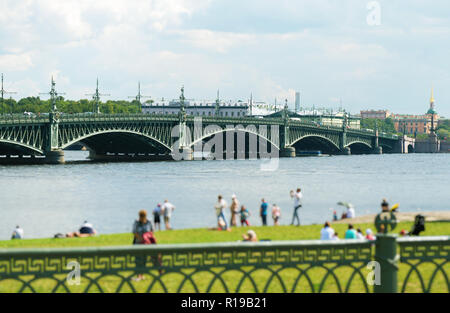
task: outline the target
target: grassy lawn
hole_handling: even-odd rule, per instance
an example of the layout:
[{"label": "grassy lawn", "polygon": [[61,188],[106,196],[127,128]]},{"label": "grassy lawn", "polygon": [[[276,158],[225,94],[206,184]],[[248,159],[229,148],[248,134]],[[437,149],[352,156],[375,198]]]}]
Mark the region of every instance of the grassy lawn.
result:
[{"label": "grassy lawn", "polygon": [[[242,236],[248,229],[254,230],[257,234],[259,239],[282,240],[316,240],[320,238],[320,231],[323,225],[308,225],[299,227],[291,226],[235,228],[230,232],[207,230],[209,229],[192,229],[165,231],[156,232],[155,236],[159,244],[205,243],[222,242],[231,242],[243,239]],[[113,234],[109,235],[101,235],[89,238],[45,239],[12,240],[4,241],[0,241],[0,249],[7,248],[28,248],[71,247],[112,246],[117,246],[130,245],[133,238],[131,234]],[[450,235],[450,222],[430,222],[426,224],[426,231],[420,235],[427,236]],[[342,224],[336,224],[331,226],[338,232],[340,238],[344,238],[343,237],[348,225]],[[399,232],[404,229],[409,231],[412,226],[411,222],[398,223],[396,230]],[[364,233],[367,228],[375,229],[373,224],[354,224],[355,228],[361,228]]]},{"label": "grassy lawn", "polygon": [[[145,281],[136,282],[131,279],[135,274],[131,272],[123,272],[99,277],[99,273],[83,273],[80,286],[69,286],[70,292],[96,292],[100,291],[96,285],[89,282],[96,279],[103,292],[132,292],[131,285],[137,292],[164,292],[161,281],[169,292],[195,292],[193,281],[200,292],[205,292],[212,282],[210,292],[226,292],[225,286],[218,280],[214,280],[215,273],[219,273],[223,268],[213,268],[208,271],[203,270],[193,273],[193,269],[186,269],[179,273],[168,272],[161,275],[156,271],[149,269]],[[233,292],[242,280],[241,292],[256,292],[252,282],[256,284],[258,293],[266,289],[270,292],[283,292],[282,284],[277,278],[269,279],[274,271],[280,270],[278,274],[286,288],[288,292],[311,292],[311,282],[316,292],[327,272],[325,268],[315,267],[307,271],[310,282],[303,275],[296,286],[296,281],[301,271],[307,269],[307,265],[299,265],[295,268],[288,268],[282,269],[276,265],[256,270],[247,275],[241,270],[247,271],[251,269],[244,268],[226,271],[221,276],[229,291]],[[132,234],[113,234],[111,235],[101,235],[89,238],[47,239],[13,240],[0,241],[0,249],[11,248],[30,248],[116,246],[130,245],[132,240]],[[236,228],[229,232],[215,231],[204,229],[177,230],[156,232],[156,237],[159,244],[231,242],[241,240],[242,236],[249,228]],[[299,240],[318,239],[322,225],[310,225],[298,227],[285,226],[271,227],[249,227],[257,233],[259,239],[282,240]],[[427,230],[422,235],[427,236],[450,235],[450,222],[430,222],[426,224]],[[35,280],[30,284],[37,292],[50,292],[56,285],[56,280],[47,278]],[[362,277],[356,276],[351,285],[350,292],[365,292],[363,281],[369,272],[363,264],[352,264],[361,268]],[[337,276],[343,289],[355,270],[348,266],[341,266],[331,271]],[[17,280],[0,280],[0,292],[17,292],[24,284]],[[432,292],[448,292],[448,285],[443,274],[439,273],[432,286]],[[423,263],[417,268],[427,283],[436,268],[435,264]],[[406,292],[422,292],[420,280],[415,273],[408,281]],[[330,275],[325,282],[323,292],[339,292],[335,279]],[[400,264],[399,273],[399,291],[409,269],[408,265]],[[344,224],[332,225],[342,238],[348,226]],[[403,229],[410,230],[413,223],[404,222],[399,224],[397,228],[398,232]],[[360,224],[354,226],[363,230],[370,228],[374,230],[373,224]],[[450,273],[450,263],[442,267],[443,272]],[[64,282],[66,273],[53,277]],[[181,290],[177,290],[188,275],[192,281],[186,280]],[[22,276],[22,281],[28,281],[34,277]],[[56,291],[63,292],[64,288],[60,287]],[[326,266],[330,268],[335,265]]]}]

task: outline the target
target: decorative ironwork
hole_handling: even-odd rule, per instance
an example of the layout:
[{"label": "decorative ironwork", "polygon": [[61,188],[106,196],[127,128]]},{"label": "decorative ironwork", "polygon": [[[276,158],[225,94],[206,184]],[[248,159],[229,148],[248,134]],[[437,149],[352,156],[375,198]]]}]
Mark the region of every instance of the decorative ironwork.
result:
[{"label": "decorative ironwork", "polygon": [[[329,243],[312,241],[294,242],[242,243],[206,245],[202,244],[190,245],[140,246],[113,248],[21,250],[0,250],[0,292],[188,292],[350,292],[370,292],[363,271],[371,258],[372,252],[371,243],[362,241]],[[74,261],[79,263],[81,285],[70,285],[66,278],[72,269],[67,269],[67,265]],[[142,273],[146,279],[138,282],[133,280],[136,275]],[[339,271],[345,272],[345,280],[338,273]],[[135,262],[142,259],[146,262]]]},{"label": "decorative ironwork", "polygon": [[401,280],[400,292],[406,292],[411,288],[418,289],[423,292],[446,292],[450,293],[450,237],[444,236],[442,237],[403,238],[397,240],[400,252],[400,259],[401,267],[400,274],[403,279]]}]

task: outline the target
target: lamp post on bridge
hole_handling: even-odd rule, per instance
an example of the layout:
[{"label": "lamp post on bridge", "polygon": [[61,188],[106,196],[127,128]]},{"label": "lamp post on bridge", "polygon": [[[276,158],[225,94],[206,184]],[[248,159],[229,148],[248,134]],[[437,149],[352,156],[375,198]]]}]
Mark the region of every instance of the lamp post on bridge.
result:
[{"label": "lamp post on bridge", "polygon": [[59,147],[59,122],[60,114],[57,108],[57,100],[59,95],[63,95],[66,93],[58,93],[56,90],[56,84],[52,75],[51,82],[51,89],[49,93],[40,93],[43,94],[50,95],[51,108],[51,112],[49,114],[49,124],[47,129],[46,144],[44,147],[44,153],[46,157],[45,163],[54,164],[64,163],[64,153]]},{"label": "lamp post on bridge", "polygon": [[[4,94],[17,94],[17,92],[9,92],[5,90],[4,89],[4,75],[2,72],[1,77],[1,91],[0,89],[1,97],[1,106],[3,111],[4,99]],[[11,113],[13,113],[13,107],[11,103]]]},{"label": "lamp post on bridge", "polygon": [[346,146],[347,144],[347,134],[348,118],[347,113],[344,109],[343,114],[342,132],[340,135],[340,144],[341,154],[344,155],[351,155],[351,152],[350,148]]},{"label": "lamp post on bridge", "polygon": [[151,98],[151,96],[145,96],[141,94],[141,91],[140,82],[138,82],[138,94],[135,96],[131,96],[127,98],[134,99],[138,102],[139,108],[139,112],[142,113],[142,104],[141,99],[144,98]]},{"label": "lamp post on bridge", "polygon": [[101,94],[99,91],[99,81],[97,77],[96,86],[96,90],[94,94],[85,94],[88,96],[92,96],[94,101],[94,105],[92,113],[96,113],[99,114],[100,112],[100,97],[103,96],[110,96],[110,94]]},{"label": "lamp post on bridge", "polygon": [[180,104],[179,119],[179,147],[175,147],[182,151],[182,156],[183,160],[193,160],[193,154],[192,150],[189,145],[190,141],[188,137],[190,134],[186,124],[187,118],[186,110],[185,105],[184,86],[182,86],[179,100]]},{"label": "lamp post on bridge", "polygon": [[294,147],[290,146],[290,138],[289,131],[290,133],[289,127],[290,121],[288,107],[288,101],[289,100],[285,99],[285,104],[282,116],[283,116],[283,132],[280,144],[280,156],[283,157],[295,157],[296,155],[296,151]]}]

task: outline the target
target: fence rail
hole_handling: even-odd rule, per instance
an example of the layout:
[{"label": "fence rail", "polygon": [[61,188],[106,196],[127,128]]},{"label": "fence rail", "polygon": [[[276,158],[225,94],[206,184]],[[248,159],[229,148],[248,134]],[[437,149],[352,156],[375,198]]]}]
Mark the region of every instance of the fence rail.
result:
[{"label": "fence rail", "polygon": [[[0,250],[0,292],[285,292],[373,292],[367,278],[371,271],[367,264],[377,258],[377,248],[374,243],[363,240],[333,242],[313,241],[173,245],[86,248],[70,249],[14,249]],[[448,276],[449,266],[450,237],[439,237],[422,239],[398,240],[397,244],[400,249],[399,282],[400,291],[450,292]],[[138,274],[143,274],[144,280],[135,280]],[[430,265],[435,269],[429,275]],[[397,269],[395,265],[389,271]]]}]

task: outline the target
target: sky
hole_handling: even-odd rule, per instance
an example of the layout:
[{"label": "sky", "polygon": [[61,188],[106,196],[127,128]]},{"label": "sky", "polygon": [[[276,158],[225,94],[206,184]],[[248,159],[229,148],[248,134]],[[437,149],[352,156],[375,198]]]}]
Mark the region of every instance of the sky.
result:
[{"label": "sky", "polygon": [[450,2],[446,0],[386,0],[381,1],[343,0],[288,1],[283,0],[125,0],[0,0],[0,72],[5,73],[5,90],[18,92],[13,97],[17,99],[49,91],[51,75],[55,77],[58,91],[66,93],[65,98],[76,99],[85,98],[94,91],[96,78],[100,80],[100,91],[112,95],[103,99],[125,99],[136,94],[138,81],[141,82],[142,93],[156,99],[178,98],[182,84],[187,98],[214,99],[218,88],[224,100],[247,100],[252,92],[254,100],[273,102],[276,97],[279,103],[288,98],[289,106],[294,107],[295,91],[301,92],[301,104],[306,107],[339,107],[340,101],[349,112],[358,113],[362,109],[387,109],[396,113],[424,114],[427,110],[432,86],[436,103],[436,110],[443,116],[450,116]]}]

